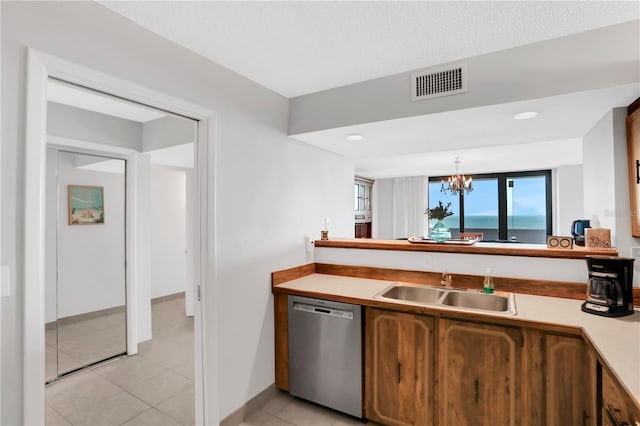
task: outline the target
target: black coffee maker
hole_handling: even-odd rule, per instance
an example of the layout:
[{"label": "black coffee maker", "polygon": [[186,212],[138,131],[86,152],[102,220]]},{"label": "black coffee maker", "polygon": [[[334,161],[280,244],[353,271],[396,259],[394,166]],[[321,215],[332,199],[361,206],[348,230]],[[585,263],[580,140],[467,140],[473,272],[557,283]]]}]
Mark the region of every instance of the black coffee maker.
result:
[{"label": "black coffee maker", "polygon": [[587,285],[587,299],[582,305],[582,311],[598,315],[610,317],[619,317],[634,314],[632,290],[634,258],[595,256],[587,256],[586,260],[588,268],[589,278]]}]

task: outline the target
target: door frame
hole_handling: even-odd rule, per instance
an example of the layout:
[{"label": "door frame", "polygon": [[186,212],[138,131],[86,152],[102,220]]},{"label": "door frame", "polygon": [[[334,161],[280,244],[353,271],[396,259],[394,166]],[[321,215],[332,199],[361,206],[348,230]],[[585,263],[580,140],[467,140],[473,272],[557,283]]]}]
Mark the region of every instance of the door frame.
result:
[{"label": "door frame", "polygon": [[[215,199],[214,195],[215,181],[216,113],[208,108],[94,70],[33,49],[28,47],[27,53],[24,191],[24,251],[23,272],[24,276],[23,347],[23,424],[44,424],[45,392],[44,283],[44,257],[45,182],[47,91],[48,78],[53,77],[195,119],[198,123],[195,164],[196,188],[198,208],[194,210],[192,218],[197,227],[198,242],[194,244],[195,282],[200,288],[200,299],[196,301],[194,332],[195,378],[195,405],[196,425],[218,424],[218,391],[217,344],[214,270],[215,250]],[[135,293],[135,279],[128,284]]]}]

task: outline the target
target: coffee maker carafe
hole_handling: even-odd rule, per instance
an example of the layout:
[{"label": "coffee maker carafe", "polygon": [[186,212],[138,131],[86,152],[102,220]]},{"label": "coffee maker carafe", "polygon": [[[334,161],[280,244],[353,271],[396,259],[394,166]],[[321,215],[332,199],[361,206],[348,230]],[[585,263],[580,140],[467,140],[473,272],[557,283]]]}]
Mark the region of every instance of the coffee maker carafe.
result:
[{"label": "coffee maker carafe", "polygon": [[594,256],[587,256],[586,260],[588,268],[589,277],[587,285],[587,299],[582,305],[582,311],[602,316],[615,317],[630,315],[634,313],[632,292],[633,276],[633,258]]}]

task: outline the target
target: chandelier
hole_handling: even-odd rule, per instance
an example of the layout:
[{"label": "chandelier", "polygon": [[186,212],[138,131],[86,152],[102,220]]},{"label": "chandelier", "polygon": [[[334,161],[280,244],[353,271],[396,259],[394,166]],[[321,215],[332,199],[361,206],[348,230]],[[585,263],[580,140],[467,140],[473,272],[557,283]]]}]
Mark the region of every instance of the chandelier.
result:
[{"label": "chandelier", "polygon": [[441,181],[441,192],[445,193],[449,190],[453,196],[465,191],[468,193],[473,190],[472,183],[472,177],[465,177],[465,175],[459,173],[459,165],[461,162],[457,156],[455,160],[456,171],[455,174],[448,177],[446,183],[443,178]]}]

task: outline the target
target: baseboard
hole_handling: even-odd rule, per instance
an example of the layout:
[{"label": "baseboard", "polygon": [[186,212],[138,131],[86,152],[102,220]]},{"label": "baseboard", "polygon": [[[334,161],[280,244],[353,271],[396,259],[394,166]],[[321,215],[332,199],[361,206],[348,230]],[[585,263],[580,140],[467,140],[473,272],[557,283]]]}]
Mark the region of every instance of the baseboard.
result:
[{"label": "baseboard", "polygon": [[242,423],[245,419],[253,414],[265,405],[270,400],[282,391],[277,388],[274,383],[259,393],[245,404],[220,421],[220,426],[236,426]]},{"label": "baseboard", "polygon": [[[58,325],[66,325],[98,318],[105,316],[110,315],[121,313],[125,314],[126,307],[123,305],[114,307],[80,314],[64,317],[58,319]],[[55,322],[51,322],[53,323],[48,324],[55,324]]]},{"label": "baseboard", "polygon": [[162,296],[155,298],[151,299],[151,304],[155,304],[169,301],[182,298],[185,298],[185,292],[180,292],[178,293]]}]

